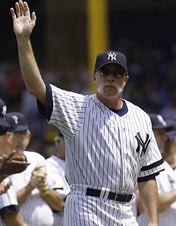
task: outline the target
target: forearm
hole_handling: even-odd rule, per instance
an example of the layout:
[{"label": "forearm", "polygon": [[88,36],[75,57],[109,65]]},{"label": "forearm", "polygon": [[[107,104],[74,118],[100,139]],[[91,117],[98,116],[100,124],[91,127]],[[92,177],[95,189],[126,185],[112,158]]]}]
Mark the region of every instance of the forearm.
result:
[{"label": "forearm", "polygon": [[176,201],[176,190],[174,190],[170,192],[160,193],[159,196],[159,212],[160,212],[170,207],[171,204]]},{"label": "forearm", "polygon": [[50,189],[45,195],[42,195],[42,192],[41,195],[41,196],[53,210],[59,211],[63,211],[64,209],[65,204],[64,203],[62,197],[59,193],[55,191]]},{"label": "forearm", "polygon": [[11,213],[6,213],[4,216],[4,221],[6,225],[7,226],[24,226],[25,224],[23,219],[20,213],[21,212],[9,212]]},{"label": "forearm", "polygon": [[23,204],[24,201],[28,198],[32,191],[33,189],[34,191],[34,187],[32,187],[29,183],[27,186],[17,192],[17,199],[19,206]]},{"label": "forearm", "polygon": [[33,95],[37,97],[40,101],[42,103],[45,105],[46,101],[45,95],[43,94],[46,94],[46,88],[42,78],[36,61],[34,55],[30,39],[26,37],[18,37],[17,40],[18,46],[18,50],[20,66],[21,70],[24,80],[26,86],[29,92]]},{"label": "forearm", "polygon": [[156,226],[158,226],[158,194],[157,185],[155,179],[153,179],[146,182],[143,182],[139,183],[138,188],[139,186],[139,192],[141,200],[142,203],[147,213],[149,220],[149,225]]}]

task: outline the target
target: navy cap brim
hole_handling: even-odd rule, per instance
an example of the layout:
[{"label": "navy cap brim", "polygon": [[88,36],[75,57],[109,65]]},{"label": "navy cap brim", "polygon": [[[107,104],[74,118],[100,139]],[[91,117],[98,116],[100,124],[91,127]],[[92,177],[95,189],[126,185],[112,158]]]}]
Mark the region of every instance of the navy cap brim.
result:
[{"label": "navy cap brim", "polygon": [[10,127],[8,123],[7,123],[5,119],[0,117],[0,126],[7,127],[9,128]]},{"label": "navy cap brim", "polygon": [[174,131],[170,131],[165,134],[171,139],[175,139],[176,137],[176,130],[172,130]]},{"label": "navy cap brim", "polygon": [[109,63],[105,63],[99,66],[96,70],[95,72],[94,70],[94,73],[104,66],[114,64],[119,66],[123,69],[126,74],[128,74],[128,73],[124,67],[120,64],[115,62],[112,63],[108,62]]},{"label": "navy cap brim", "polygon": [[152,126],[152,129],[161,129],[170,130],[172,127],[168,125],[159,125],[157,126]]},{"label": "navy cap brim", "polygon": [[28,130],[28,127],[26,126],[19,126],[19,125],[16,127],[11,129],[12,132],[17,132],[24,131]]}]

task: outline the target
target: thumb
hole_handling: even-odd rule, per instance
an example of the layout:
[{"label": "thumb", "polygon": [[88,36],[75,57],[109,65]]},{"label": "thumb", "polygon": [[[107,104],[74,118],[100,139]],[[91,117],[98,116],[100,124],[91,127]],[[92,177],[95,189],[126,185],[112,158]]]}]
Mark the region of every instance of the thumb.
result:
[{"label": "thumb", "polygon": [[37,171],[43,167],[45,165],[38,165],[38,167],[37,165],[33,171]]}]

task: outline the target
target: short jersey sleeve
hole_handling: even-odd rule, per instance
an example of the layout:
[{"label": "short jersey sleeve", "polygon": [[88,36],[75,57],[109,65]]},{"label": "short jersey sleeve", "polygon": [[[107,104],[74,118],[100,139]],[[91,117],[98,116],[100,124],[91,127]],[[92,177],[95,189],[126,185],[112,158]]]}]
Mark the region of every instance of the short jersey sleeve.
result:
[{"label": "short jersey sleeve", "polygon": [[146,153],[145,159],[143,163],[140,171],[138,177],[138,182],[141,182],[149,180],[153,178],[158,175],[159,175],[160,172],[164,170],[164,162],[161,155],[160,151],[156,142],[156,140],[151,126],[151,122],[149,118],[149,124],[148,131],[150,135],[150,143],[148,149]]},{"label": "short jersey sleeve", "polygon": [[8,212],[19,211],[19,208],[16,196],[16,190],[12,185],[7,191],[7,192],[1,195],[0,196],[0,215],[3,217],[4,214]]},{"label": "short jersey sleeve", "polygon": [[68,139],[75,135],[79,130],[81,126],[83,121],[86,103],[87,96],[63,90],[56,87],[45,82],[45,83],[47,90],[47,102],[46,107],[42,106],[41,103],[38,103],[39,110],[42,115],[47,119],[48,123],[55,125],[65,137],[66,138]]}]

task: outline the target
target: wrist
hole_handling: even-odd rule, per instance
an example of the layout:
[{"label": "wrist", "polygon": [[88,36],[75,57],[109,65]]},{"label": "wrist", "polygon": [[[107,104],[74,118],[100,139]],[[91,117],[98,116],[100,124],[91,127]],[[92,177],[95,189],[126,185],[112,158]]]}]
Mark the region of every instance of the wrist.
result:
[{"label": "wrist", "polygon": [[31,191],[35,189],[35,187],[30,183],[32,182],[29,182],[26,187],[27,190]]},{"label": "wrist", "polygon": [[49,185],[46,185],[40,188],[39,189],[41,195],[44,196],[48,194],[50,190],[48,186]]}]

